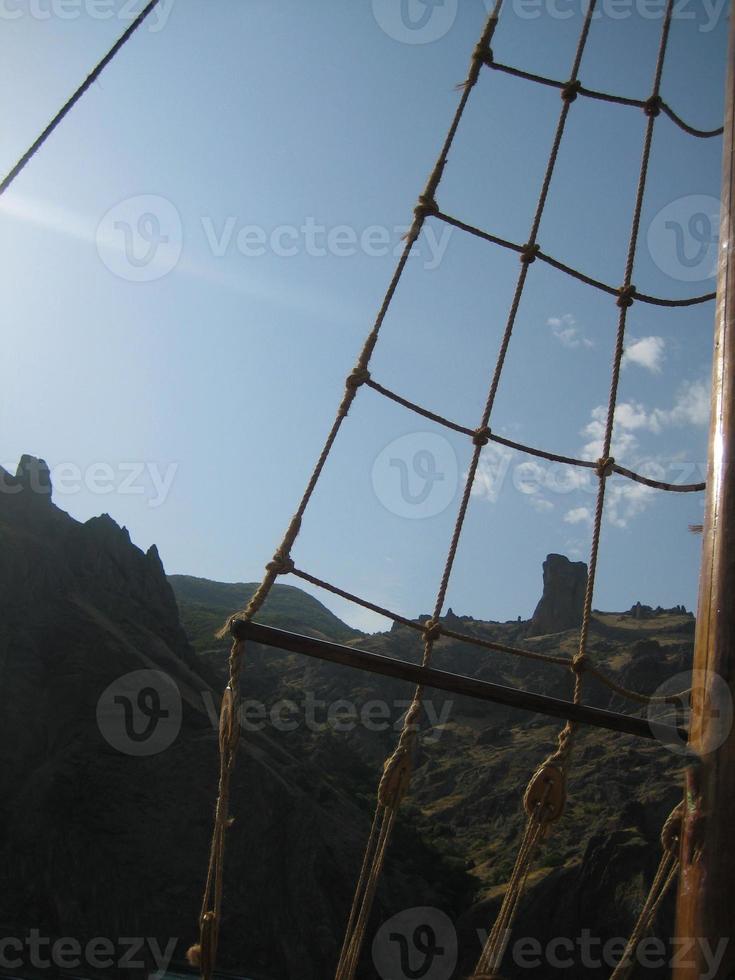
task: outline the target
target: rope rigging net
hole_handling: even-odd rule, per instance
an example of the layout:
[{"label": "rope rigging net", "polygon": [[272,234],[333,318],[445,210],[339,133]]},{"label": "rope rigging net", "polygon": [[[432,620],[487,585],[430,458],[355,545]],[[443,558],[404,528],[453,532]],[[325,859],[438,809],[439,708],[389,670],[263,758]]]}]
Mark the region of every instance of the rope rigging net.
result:
[{"label": "rope rigging net", "polygon": [[[228,622],[221,635],[231,632],[234,638],[229,660],[230,678],[223,696],[220,721],[220,774],[210,858],[201,910],[199,944],[190,950],[190,960],[200,966],[204,980],[211,980],[216,959],[222,903],[226,833],[230,825],[229,798],[239,736],[237,712],[246,641],[237,634],[258,613],[278,577],[289,573],[423,634],[422,668],[430,666],[434,645],[441,636],[570,670],[573,682],[572,704],[581,706],[584,675],[591,674],[619,694],[637,703],[678,700],[681,695],[656,698],[625,688],[591,662],[587,649],[607,482],[614,475],[666,492],[688,493],[704,490],[704,484],[672,484],[654,480],[618,464],[610,455],[629,308],[636,302],[671,308],[691,306],[713,300],[715,293],[678,299],[651,296],[635,289],[633,278],[655,123],[661,113],[692,138],[708,139],[720,135],[723,129],[703,130],[686,123],[661,96],[661,84],[675,0],[667,0],[650,98],[628,98],[585,88],[578,77],[598,0],[589,1],[568,81],[558,81],[495,61],[491,44],[505,0],[497,0],[472,56],[457,108],[441,151],[417,204],[404,247],[373,326],[347,382],[335,419],[293,519],[247,608]],[[367,387],[404,408],[471,439],[473,451],[431,618],[420,624],[297,568],[290,554],[308,505],[344,421],[361,387]],[[598,483],[586,592],[577,653],[571,658],[512,646],[449,629],[440,620],[482,451],[491,441],[530,455],[595,471]],[[519,271],[484,409],[475,428],[451,421],[381,385],[370,375],[369,366],[383,324],[413,248],[427,219],[440,221],[498,247],[518,253]],[[515,442],[495,434],[489,425],[530,267],[537,260],[616,299],[618,319],[602,450],[598,460],[575,459]],[[484,68],[560,91],[562,105],[527,240],[521,246],[442,212],[435,198],[469,98]],[[613,287],[543,252],[538,237],[569,113],[579,97],[640,109],[647,117],[622,286]],[[503,902],[471,980],[496,979],[533,860],[554,821],[562,817],[566,793],[566,777],[579,723],[568,721],[559,733],[557,746],[532,777],[523,797],[527,820]],[[408,790],[424,690],[421,682],[416,688],[394,752],[387,758],[377,792],[377,803],[334,980],[354,980],[375,895],[400,804]],[[610,980],[622,980],[630,974],[632,952],[651,926],[658,908],[677,874],[681,807],[675,808],[662,831],[663,857],[623,958]],[[151,0],[0,183],[2,195],[160,1]]]},{"label": "rope rigging net", "polygon": [[[688,125],[664,100],[660,91],[675,0],[667,1],[650,95],[646,100],[620,97],[585,88],[578,77],[597,2],[589,2],[567,82],[560,82],[498,63],[490,47],[505,0],[497,0],[472,56],[457,108],[442,149],[417,204],[401,256],[371,330],[346,385],[337,413],[300,503],[262,581],[245,610],[231,619],[219,635],[231,632],[230,679],[223,699],[219,788],[208,873],[201,910],[199,944],[190,950],[191,961],[200,966],[204,980],[212,978],[216,957],[221,910],[229,793],[238,740],[235,718],[246,646],[242,627],[257,615],[279,575],[290,574],[421,632],[423,640],[422,668],[430,666],[434,645],[441,636],[563,667],[572,673],[572,704],[581,705],[585,674],[591,674],[623,696],[641,704],[655,699],[621,686],[592,663],[587,650],[607,483],[613,474],[667,492],[687,493],[704,490],[704,484],[677,485],[653,480],[620,465],[610,455],[629,310],[636,301],[669,308],[685,307],[713,300],[715,293],[681,299],[655,297],[636,290],[633,279],[655,124],[661,113],[691,137],[706,139],[721,135],[722,129],[707,131]],[[345,419],[361,387],[367,387],[411,411],[472,439],[473,451],[430,620],[418,624],[298,568],[290,555],[309,502]],[[440,620],[483,447],[492,441],[555,462],[592,469],[598,478],[587,584],[578,647],[572,658],[509,646],[450,630]],[[520,267],[483,413],[474,427],[457,424],[385,387],[372,377],[369,368],[382,326],[412,250],[427,220],[440,221],[519,255]],[[538,260],[616,299],[617,326],[601,455],[597,460],[575,459],[513,442],[492,432],[490,422],[521,300],[532,264]],[[527,241],[519,246],[442,212],[435,198],[471,93],[485,67],[560,90],[562,104]],[[615,288],[542,252],[538,238],[570,110],[579,96],[643,110],[645,128],[622,284]],[[376,806],[334,980],[354,980],[379,880],[401,802],[409,788],[425,686],[419,682],[404,720],[396,748],[386,761],[378,787]],[[562,817],[566,792],[566,779],[579,723],[568,721],[559,733],[557,746],[532,777],[524,797],[527,822],[502,905],[473,974],[473,980],[496,979],[533,860],[554,821]],[[623,959],[613,976],[618,980],[629,974],[631,952],[652,924],[659,905],[676,876],[680,813],[677,807],[664,828],[662,862]]]}]

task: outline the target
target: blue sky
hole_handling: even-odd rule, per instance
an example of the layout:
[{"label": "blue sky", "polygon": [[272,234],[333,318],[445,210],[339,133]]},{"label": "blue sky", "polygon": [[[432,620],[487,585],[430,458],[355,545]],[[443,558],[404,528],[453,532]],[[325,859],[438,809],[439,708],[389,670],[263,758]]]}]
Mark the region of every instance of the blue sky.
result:
[{"label": "blue sky", "polygon": [[[107,510],[142,548],[157,543],[167,570],[229,581],[256,581],[289,521],[338,404],[344,383],[393,271],[395,250],[448,126],[488,6],[484,0],[449,0],[433,9],[408,0],[407,12],[427,29],[405,27],[397,0],[174,0],[149,20],[0,201],[3,357],[0,382],[1,463],[13,467],[23,451],[44,456],[54,470],[57,503],[81,520]],[[293,553],[299,567],[410,616],[431,610],[471,450],[468,439],[446,432],[363,388],[343,428]],[[430,221],[395,299],[371,366],[375,380],[472,428],[479,420],[518,268],[516,256]],[[608,386],[617,310],[614,301],[537,262],[530,274],[492,420],[494,430],[527,444],[594,457]],[[447,600],[456,612],[500,619],[530,615],[541,589],[541,561],[551,550],[587,560],[593,495],[563,472],[489,447],[485,453]],[[632,308],[613,452],[620,462],[681,483],[704,478],[713,305],[665,311],[638,303]],[[521,244],[526,239],[560,105],[557,92],[486,69],[474,91],[437,199],[444,211]],[[573,106],[539,239],[544,251],[616,286],[622,278],[645,121],[641,111],[580,99]],[[5,173],[143,5],[89,0],[5,0],[0,5],[0,172]],[[712,291],[721,140],[692,140],[662,116],[658,121],[634,283],[649,294],[679,297]],[[595,607],[620,610],[636,602],[695,605],[700,543],[686,529],[702,517],[701,495],[649,494],[619,478],[611,483]],[[680,3],[674,19],[663,96],[686,121],[707,130],[721,123],[727,25],[722,3]],[[661,21],[658,0],[607,0],[593,25],[580,76],[586,86],[643,98],[649,95]],[[581,24],[581,0],[508,0],[493,46],[497,60],[558,78],[567,78]],[[370,630],[382,624],[371,615],[320,595],[344,619]]]}]

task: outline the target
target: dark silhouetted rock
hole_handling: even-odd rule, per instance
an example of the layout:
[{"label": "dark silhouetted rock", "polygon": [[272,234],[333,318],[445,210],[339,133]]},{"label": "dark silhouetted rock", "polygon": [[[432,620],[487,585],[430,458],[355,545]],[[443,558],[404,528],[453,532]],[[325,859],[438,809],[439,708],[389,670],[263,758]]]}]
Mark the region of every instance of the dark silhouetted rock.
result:
[{"label": "dark silhouetted rock", "polygon": [[[216,668],[195,654],[180,624],[177,603],[155,546],[143,553],[108,514],[80,523],[53,504],[47,465],[25,456],[15,477],[0,468],[0,929],[3,936],[73,937],[83,947],[95,937],[153,936],[163,950],[173,939],[177,963],[195,937],[208,855],[218,771],[218,737],[215,721],[227,653]],[[302,724],[290,739],[274,727],[243,737],[229,805],[236,823],[229,835],[220,965],[257,978],[327,977],[333,969],[371,817],[372,772],[357,795],[344,774],[356,781],[357,759],[349,745],[339,743],[340,757],[324,741],[325,763],[304,757],[308,729]],[[408,907],[418,894],[441,902],[431,888],[436,860],[421,858],[430,875],[415,874],[399,847],[389,860],[385,885],[397,907]],[[157,689],[164,684],[150,747],[139,737],[152,717],[144,692]],[[140,952],[140,968],[109,972],[110,977],[149,977],[156,969]],[[403,846],[418,847],[412,830]],[[142,717],[132,718],[136,698]],[[385,902],[378,892],[377,916]]]},{"label": "dark silhouetted rock", "polygon": [[571,562],[567,557],[557,554],[549,554],[543,565],[543,595],[536,608],[529,629],[529,635],[541,635],[559,632],[579,627],[582,619],[587,578],[587,565],[583,562]]}]

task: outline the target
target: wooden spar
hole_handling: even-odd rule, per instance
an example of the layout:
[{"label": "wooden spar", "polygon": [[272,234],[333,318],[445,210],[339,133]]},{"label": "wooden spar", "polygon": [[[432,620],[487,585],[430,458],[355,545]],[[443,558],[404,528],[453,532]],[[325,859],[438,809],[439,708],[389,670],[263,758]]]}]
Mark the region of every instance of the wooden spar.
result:
[{"label": "wooden spar", "polygon": [[536,712],[597,727],[679,745],[686,734],[683,730],[657,724],[655,732],[646,719],[523,691],[470,677],[413,663],[243,620],[234,619],[231,623],[232,635],[238,639],[246,639],[272,647],[395,678],[456,694],[493,702],[522,710]]},{"label": "wooden spar", "polygon": [[712,953],[725,947],[724,958],[716,974],[718,980],[735,979],[735,848],[732,841],[735,822],[735,733],[728,717],[735,693],[735,10],[731,12],[725,115],[720,237],[708,475],[700,586],[695,647],[690,747],[696,759],[688,771],[676,928],[679,951],[672,980],[693,980],[712,975]]}]

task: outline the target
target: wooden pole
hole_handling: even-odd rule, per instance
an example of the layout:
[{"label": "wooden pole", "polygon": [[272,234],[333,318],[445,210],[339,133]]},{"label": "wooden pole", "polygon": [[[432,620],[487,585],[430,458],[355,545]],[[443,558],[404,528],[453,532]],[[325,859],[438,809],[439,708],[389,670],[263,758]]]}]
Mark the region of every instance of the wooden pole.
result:
[{"label": "wooden pole", "polygon": [[730,724],[724,730],[722,720],[728,716],[735,693],[735,72],[735,12],[731,12],[725,115],[722,198],[708,474],[701,574],[694,661],[695,668],[690,741],[694,761],[688,772],[676,928],[678,949],[673,974],[674,980],[693,980],[713,975],[711,952],[725,948],[724,957],[716,974],[717,980],[735,979],[735,735]]},{"label": "wooden pole", "polygon": [[646,719],[533,693],[462,675],[393,658],[248,621],[235,619],[231,624],[231,632],[235,638],[257,642],[264,645],[330,662],[456,694],[610,730],[678,745],[688,736],[685,730],[657,724],[655,732]]}]

